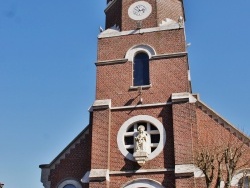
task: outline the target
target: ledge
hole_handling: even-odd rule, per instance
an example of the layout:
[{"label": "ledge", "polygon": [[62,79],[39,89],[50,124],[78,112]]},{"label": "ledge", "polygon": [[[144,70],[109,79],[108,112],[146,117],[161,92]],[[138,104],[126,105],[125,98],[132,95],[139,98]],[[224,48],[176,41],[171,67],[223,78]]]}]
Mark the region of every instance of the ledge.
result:
[{"label": "ledge", "polygon": [[116,175],[131,174],[139,174],[144,173],[142,174],[149,173],[155,173],[166,172],[170,172],[174,171],[174,168],[169,168],[167,169],[150,169],[140,170],[136,170],[120,171],[110,171],[109,174],[112,175]]},{"label": "ledge", "polygon": [[146,89],[148,89],[152,87],[152,84],[149,84],[149,85],[135,86],[130,86],[130,88],[128,89],[133,90]]},{"label": "ledge", "polygon": [[183,92],[181,93],[173,93],[171,97],[172,102],[175,103],[187,102],[191,103],[195,103],[197,100],[193,95],[187,92]]},{"label": "ledge", "polygon": [[175,165],[175,175],[176,177],[189,176],[194,176],[195,178],[204,177],[204,175],[202,171],[197,167],[193,164],[182,164],[178,165]]},{"label": "ledge", "polygon": [[114,64],[120,64],[125,63],[129,60],[127,59],[118,59],[114,60],[110,60],[104,61],[99,61],[94,64],[97,66],[107,65]]},{"label": "ledge", "polygon": [[99,109],[106,109],[111,108],[111,99],[107,99],[105,100],[96,100],[92,106],[93,111],[94,110]]},{"label": "ledge", "polygon": [[105,181],[105,180],[109,181],[109,170],[107,169],[91,169],[90,173],[89,174],[89,181],[92,182],[101,181]]},{"label": "ledge", "polygon": [[[150,59],[151,60],[155,60],[159,59],[168,58],[183,57],[188,55],[188,52],[179,52],[175,53],[163,54],[156,55],[152,55]],[[99,61],[95,63],[96,66],[109,65],[116,64],[120,64],[125,63],[129,61],[129,59],[125,58],[123,59],[117,59],[111,60]],[[131,86],[131,88],[133,87],[135,86]],[[151,86],[151,85],[152,84],[148,85]]]},{"label": "ledge", "polygon": [[144,104],[129,106],[128,106],[112,107],[111,110],[116,110],[129,109],[142,108],[153,107],[164,106],[168,105],[172,105],[172,102],[166,102],[164,103],[160,103],[148,104]]},{"label": "ledge", "polygon": [[153,60],[166,58],[170,58],[177,57],[187,56],[189,54],[186,52],[180,52],[176,53],[164,54],[155,55],[150,58]]},{"label": "ledge", "polygon": [[166,26],[155,27],[153,28],[148,28],[136,30],[123,31],[119,32],[117,31],[109,33],[105,33],[105,31],[103,31],[103,32],[99,34],[98,38],[101,39],[99,38],[104,38],[115,37],[127,35],[140,34],[154,32],[161,31],[172,30],[179,29],[183,29],[184,27],[179,25],[178,23],[173,23],[175,24],[171,24]]}]

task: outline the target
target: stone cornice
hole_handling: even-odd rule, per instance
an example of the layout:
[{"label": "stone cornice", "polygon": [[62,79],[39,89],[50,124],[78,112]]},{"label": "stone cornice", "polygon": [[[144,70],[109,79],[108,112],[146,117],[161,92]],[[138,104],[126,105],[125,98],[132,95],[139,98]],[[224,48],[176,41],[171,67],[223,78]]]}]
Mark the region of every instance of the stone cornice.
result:
[{"label": "stone cornice", "polygon": [[[156,60],[161,59],[168,58],[183,57],[188,55],[188,52],[178,52],[174,53],[163,54],[151,55],[153,56],[149,59],[152,60]],[[111,60],[99,61],[94,64],[97,66],[102,66],[107,65],[120,64],[125,63],[129,60],[125,58],[123,59],[115,59]]]},{"label": "stone cornice", "polygon": [[111,110],[119,110],[128,109],[143,108],[152,107],[163,106],[170,105],[173,103],[171,102],[166,102],[164,103],[160,103],[146,104],[142,104],[130,106],[125,106],[115,107],[111,107]]},{"label": "stone cornice", "polygon": [[117,175],[132,174],[139,174],[144,173],[142,174],[151,173],[155,173],[168,172],[172,172],[176,169],[172,168],[167,168],[169,169],[163,168],[165,169],[148,169],[136,170],[120,171],[110,171],[109,174],[112,175]]},{"label": "stone cornice", "polygon": [[127,59],[117,59],[115,60],[111,60],[103,61],[99,61],[94,64],[97,66],[107,65],[118,64],[125,63],[129,60]]},{"label": "stone cornice", "polygon": [[150,58],[153,60],[161,59],[165,58],[168,58],[181,57],[189,55],[188,54],[188,52],[178,52],[176,53],[162,54],[155,55]]},{"label": "stone cornice", "polygon": [[173,23],[175,24],[172,24],[164,26],[149,28],[135,30],[123,31],[120,32],[115,30],[112,32],[107,32],[103,31],[103,32],[99,34],[98,38],[104,38],[115,37],[127,35],[140,34],[154,32],[161,31],[172,30],[179,29],[183,29],[184,27],[179,25],[178,23]]}]

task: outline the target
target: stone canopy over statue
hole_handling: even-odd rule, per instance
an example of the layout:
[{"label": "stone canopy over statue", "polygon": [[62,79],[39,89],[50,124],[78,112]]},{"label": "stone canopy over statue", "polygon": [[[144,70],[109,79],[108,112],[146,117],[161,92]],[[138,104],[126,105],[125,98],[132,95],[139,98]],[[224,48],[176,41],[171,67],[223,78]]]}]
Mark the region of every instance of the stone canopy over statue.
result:
[{"label": "stone canopy over statue", "polygon": [[145,127],[143,125],[139,125],[138,128],[138,132],[136,136],[135,137],[134,143],[135,145],[134,149],[134,153],[133,155],[138,163],[138,164],[143,165],[148,157],[148,155],[150,152],[150,137],[146,131],[145,132]]}]

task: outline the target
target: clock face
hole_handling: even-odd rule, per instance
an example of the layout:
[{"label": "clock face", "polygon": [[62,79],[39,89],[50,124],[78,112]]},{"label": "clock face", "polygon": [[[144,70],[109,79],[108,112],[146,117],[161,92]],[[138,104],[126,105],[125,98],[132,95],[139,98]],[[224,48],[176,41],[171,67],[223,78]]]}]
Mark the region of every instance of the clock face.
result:
[{"label": "clock face", "polygon": [[131,19],[136,20],[142,20],[146,18],[150,15],[152,11],[152,7],[151,6],[148,2],[143,1],[139,1],[134,3],[129,7],[128,12],[128,14]]},{"label": "clock face", "polygon": [[140,5],[135,6],[133,10],[133,14],[137,16],[141,16],[146,13],[147,8],[143,5],[142,4],[138,4]]}]

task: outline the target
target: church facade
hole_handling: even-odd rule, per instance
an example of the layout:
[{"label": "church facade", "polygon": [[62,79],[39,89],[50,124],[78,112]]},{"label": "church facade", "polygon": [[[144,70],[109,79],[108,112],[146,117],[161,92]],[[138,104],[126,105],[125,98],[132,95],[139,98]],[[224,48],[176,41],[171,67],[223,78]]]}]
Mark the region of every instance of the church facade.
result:
[{"label": "church facade", "polygon": [[106,27],[98,37],[98,55],[96,64],[96,98],[90,110],[89,125],[49,164],[39,165],[42,170],[41,181],[45,188],[132,188],[140,187],[153,188],[206,188],[205,175],[197,163],[196,155],[205,148],[219,147],[225,143],[236,143],[245,150],[240,159],[241,168],[236,170],[230,183],[232,187],[240,187],[242,178],[250,176],[250,164],[243,164],[250,159],[250,138],[240,131],[200,100],[198,95],[192,93],[185,33],[185,14],[182,0],[107,0],[107,6],[105,10],[106,18]]}]

